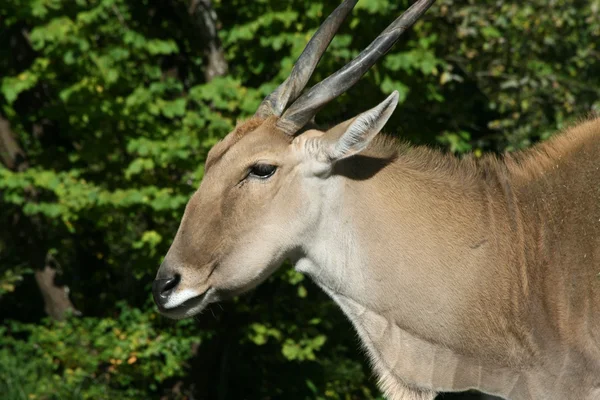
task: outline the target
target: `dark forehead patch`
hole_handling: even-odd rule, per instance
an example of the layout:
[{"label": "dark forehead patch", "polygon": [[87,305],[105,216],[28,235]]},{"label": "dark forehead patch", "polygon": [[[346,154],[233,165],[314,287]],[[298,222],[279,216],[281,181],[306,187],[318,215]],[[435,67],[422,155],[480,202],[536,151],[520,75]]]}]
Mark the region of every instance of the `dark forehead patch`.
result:
[{"label": "dark forehead patch", "polygon": [[209,152],[205,167],[205,172],[213,165],[221,159],[222,159],[229,149],[248,133],[253,131],[265,122],[265,120],[258,118],[251,118],[251,119],[237,124],[236,128],[222,140],[216,144]]}]

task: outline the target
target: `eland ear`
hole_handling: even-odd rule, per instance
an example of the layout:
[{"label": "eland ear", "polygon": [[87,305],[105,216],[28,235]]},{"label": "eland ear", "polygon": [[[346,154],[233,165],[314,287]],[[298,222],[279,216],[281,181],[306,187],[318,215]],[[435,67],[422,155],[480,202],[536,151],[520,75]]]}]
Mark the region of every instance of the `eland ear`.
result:
[{"label": "eland ear", "polygon": [[367,111],[362,113],[353,119],[340,124],[329,130],[321,139],[326,142],[321,148],[326,158],[333,162],[352,156],[360,152],[366,148],[376,135],[380,132],[391,116],[398,103],[399,95],[397,91],[395,91],[377,106]]}]

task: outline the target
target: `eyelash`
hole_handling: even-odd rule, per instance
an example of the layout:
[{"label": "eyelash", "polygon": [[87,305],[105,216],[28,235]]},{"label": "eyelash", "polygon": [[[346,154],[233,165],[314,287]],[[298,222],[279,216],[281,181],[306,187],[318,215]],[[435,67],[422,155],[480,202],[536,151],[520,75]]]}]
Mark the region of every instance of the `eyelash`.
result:
[{"label": "eyelash", "polygon": [[271,177],[277,170],[277,166],[269,164],[258,163],[250,167],[247,177],[258,179],[267,179]]}]

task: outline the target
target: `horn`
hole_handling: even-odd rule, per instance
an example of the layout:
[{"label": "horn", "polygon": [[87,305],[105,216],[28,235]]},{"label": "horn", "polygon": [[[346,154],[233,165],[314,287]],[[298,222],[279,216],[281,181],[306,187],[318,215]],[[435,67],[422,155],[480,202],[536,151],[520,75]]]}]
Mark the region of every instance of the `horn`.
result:
[{"label": "horn", "polygon": [[288,78],[273,92],[266,97],[259,107],[255,115],[259,117],[265,118],[271,115],[280,116],[283,111],[288,104],[296,99],[305,87],[319,61],[338,30],[341,24],[359,0],[344,0],[332,13],[319,28],[313,36],[297,60]]},{"label": "horn", "polygon": [[402,34],[423,14],[431,7],[435,0],[418,0],[408,10],[393,22],[365,49],[353,60],[335,73],[314,86],[297,99],[285,112],[277,122],[277,126],[289,135],[294,135],[308,123],[323,106],[349,89],[394,45]]}]

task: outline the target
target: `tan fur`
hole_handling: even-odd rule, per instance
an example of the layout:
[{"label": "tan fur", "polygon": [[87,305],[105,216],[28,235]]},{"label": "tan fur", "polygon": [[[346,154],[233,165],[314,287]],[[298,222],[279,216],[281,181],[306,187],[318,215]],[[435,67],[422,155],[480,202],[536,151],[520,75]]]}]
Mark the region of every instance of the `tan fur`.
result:
[{"label": "tan fur", "polygon": [[[189,202],[180,227],[159,274],[179,273],[182,277],[178,292],[192,291],[208,294],[165,314],[178,319],[201,311],[207,304],[253,288],[268,276],[288,257],[298,270],[310,276],[334,299],[354,325],[379,378],[381,388],[391,400],[431,400],[439,391],[460,391],[473,388],[510,399],[600,399],[600,119],[586,121],[529,150],[507,155],[458,158],[422,147],[412,147],[388,138],[376,138],[364,152],[338,162],[328,171],[310,152],[318,151],[320,140],[337,140],[349,123],[341,124],[327,132],[312,130],[292,139],[276,129],[274,117],[265,121],[254,119],[241,125],[210,152],[202,186]],[[264,181],[243,179],[251,164],[264,161],[279,166],[272,178]]]},{"label": "tan fur", "polygon": [[251,132],[263,124],[264,120],[257,118],[253,118],[247,121],[239,122],[233,132],[232,132],[223,140],[219,142],[211,149],[205,166],[207,170],[216,162],[222,158],[227,151],[245,135],[250,132]]}]

